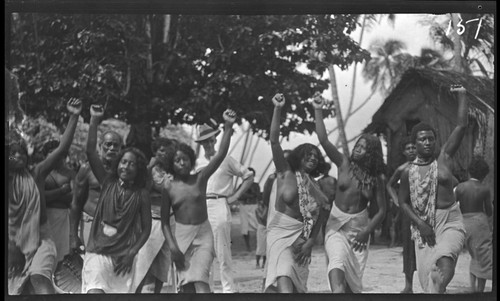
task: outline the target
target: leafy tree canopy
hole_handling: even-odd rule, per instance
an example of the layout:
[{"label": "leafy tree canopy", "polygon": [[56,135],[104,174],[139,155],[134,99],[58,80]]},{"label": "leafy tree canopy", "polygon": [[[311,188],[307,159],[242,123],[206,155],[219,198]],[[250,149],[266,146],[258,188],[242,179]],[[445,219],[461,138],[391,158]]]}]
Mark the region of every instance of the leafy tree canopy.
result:
[{"label": "leafy tree canopy", "polygon": [[[106,116],[121,119],[130,124],[145,123],[157,129],[168,124],[196,124],[207,122],[211,117],[222,123],[222,112],[228,107],[235,109],[239,116],[249,121],[254,132],[267,137],[272,111],[270,99],[274,93],[281,92],[287,96],[286,119],[281,133],[286,136],[292,131],[305,132],[314,130],[312,107],[304,101],[316,92],[325,90],[329,83],[320,77],[329,63],[345,69],[354,62],[361,62],[370,56],[349,35],[358,25],[356,15],[262,15],[256,16],[220,15],[72,15],[27,13],[12,15],[10,66],[19,79],[22,109],[30,116],[42,115],[59,127],[64,126],[67,119],[65,107],[67,98],[78,97],[84,101],[83,118],[88,121],[90,103],[106,104]],[[299,72],[297,66],[305,64],[312,72]]]}]

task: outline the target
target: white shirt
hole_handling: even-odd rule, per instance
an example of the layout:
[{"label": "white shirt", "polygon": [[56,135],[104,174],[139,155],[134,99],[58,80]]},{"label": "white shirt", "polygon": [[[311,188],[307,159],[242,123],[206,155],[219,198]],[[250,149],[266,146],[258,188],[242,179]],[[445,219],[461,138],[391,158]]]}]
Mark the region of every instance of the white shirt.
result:
[{"label": "white shirt", "polygon": [[[234,188],[234,177],[240,177],[244,180],[252,176],[253,174],[248,168],[242,165],[236,160],[230,156],[227,156],[223,161],[219,167],[209,179],[207,184],[207,188],[206,195],[214,194],[224,196],[229,196],[233,194]],[[202,169],[208,165],[209,161],[204,157],[200,157],[196,162],[195,172],[198,172]]]}]

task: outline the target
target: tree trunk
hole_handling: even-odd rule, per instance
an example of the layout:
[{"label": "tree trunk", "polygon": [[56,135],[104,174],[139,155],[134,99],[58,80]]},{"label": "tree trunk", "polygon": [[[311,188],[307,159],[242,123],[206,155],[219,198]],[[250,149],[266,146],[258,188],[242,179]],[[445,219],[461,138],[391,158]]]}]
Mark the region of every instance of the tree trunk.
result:
[{"label": "tree trunk", "polygon": [[[35,52],[38,53],[39,45],[40,44],[39,41],[38,31],[37,22],[36,13],[33,13],[32,16],[33,20],[33,24],[35,43]],[[41,64],[39,55],[38,54],[35,56],[36,60],[37,68],[37,72],[41,72]]]},{"label": "tree trunk", "polygon": [[151,20],[149,15],[145,17],[145,33],[147,40],[147,47],[146,76],[147,84],[152,84],[153,80],[153,71],[152,67],[153,65],[152,50],[151,29]]},{"label": "tree trunk", "polygon": [[[462,45],[460,36],[457,32],[458,28],[457,26],[460,21],[460,14],[456,13],[451,13],[451,17],[453,28],[450,33],[450,37],[453,42],[454,46],[453,51],[453,58],[451,62],[451,65],[454,71],[461,73],[465,72],[462,54]],[[464,21],[462,21],[462,25],[464,25]]]},{"label": "tree trunk", "polygon": [[169,40],[169,36],[171,23],[171,15],[164,15],[164,22],[163,39],[163,43],[167,44]]},{"label": "tree trunk", "polygon": [[149,162],[150,158],[153,156],[151,148],[152,138],[152,131],[148,121],[145,120],[141,121],[136,121],[132,123],[131,122],[130,131],[126,138],[126,147],[133,147],[137,148],[143,152]]},{"label": "tree trunk", "polygon": [[132,114],[130,131],[126,139],[126,143],[127,147],[131,146],[140,149],[145,154],[148,161],[152,156],[151,144],[152,142],[152,130],[150,125],[148,112],[150,112],[152,96],[148,92],[152,89],[148,89],[152,84],[153,75],[152,62],[152,50],[151,27],[151,20],[149,15],[144,17],[144,33],[146,37],[147,49],[147,57],[145,74],[146,80],[146,89],[139,89],[146,92],[139,95],[135,93],[131,96],[134,104],[134,112],[131,112]]},{"label": "tree trunk", "polygon": [[345,156],[349,156],[349,152],[345,129],[343,118],[341,112],[340,103],[339,99],[335,73],[333,65],[329,65],[328,68],[330,79],[330,83],[332,94],[332,99],[334,103],[336,116],[338,127],[339,132],[339,136],[341,140],[343,152]]},{"label": "tree trunk", "polygon": [[[354,100],[356,83],[357,75],[357,62],[354,62],[354,66],[351,89],[351,93],[350,98],[349,107],[347,111],[348,116],[351,112],[353,106]],[[363,20],[361,28],[360,38],[359,39],[358,44],[361,45],[364,34],[366,23],[366,15],[363,15]],[[347,119],[346,122],[347,124]]]}]

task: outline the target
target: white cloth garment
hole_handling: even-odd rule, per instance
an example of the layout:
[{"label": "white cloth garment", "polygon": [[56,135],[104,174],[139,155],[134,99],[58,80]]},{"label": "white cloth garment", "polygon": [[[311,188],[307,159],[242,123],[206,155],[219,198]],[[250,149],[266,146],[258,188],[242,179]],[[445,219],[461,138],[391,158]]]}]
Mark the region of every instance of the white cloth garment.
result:
[{"label": "white cloth garment", "polygon": [[[206,196],[214,195],[223,196],[222,198],[214,199],[207,198],[207,202],[208,218],[213,232],[216,257],[219,265],[223,293],[237,293],[238,289],[235,283],[232,263],[231,244],[230,229],[231,231],[231,214],[229,206],[225,197],[232,195],[234,192],[234,185],[233,180],[235,176],[240,177],[244,180],[252,176],[252,172],[242,165],[232,157],[227,156],[216,171],[210,178],[207,184]],[[206,166],[209,161],[204,157],[197,159],[195,172],[198,172]],[[212,280],[209,286],[213,287]],[[213,280],[213,272],[211,277]]]},{"label": "white cloth garment", "polygon": [[367,248],[362,251],[354,251],[350,242],[355,238],[358,232],[366,227],[369,221],[368,212],[366,208],[361,212],[354,214],[349,214],[342,211],[333,203],[329,218],[326,225],[325,247],[328,263],[327,274],[334,269],[339,269],[344,271],[346,281],[353,293],[362,293],[362,279],[368,256],[369,240],[367,244]]}]

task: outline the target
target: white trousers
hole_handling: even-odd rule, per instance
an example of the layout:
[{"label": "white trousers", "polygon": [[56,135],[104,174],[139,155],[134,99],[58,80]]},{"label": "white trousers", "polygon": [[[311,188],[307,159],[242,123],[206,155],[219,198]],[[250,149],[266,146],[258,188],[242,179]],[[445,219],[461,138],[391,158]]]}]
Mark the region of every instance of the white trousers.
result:
[{"label": "white trousers", "polygon": [[[219,263],[220,275],[222,287],[222,293],[236,293],[238,290],[234,280],[234,274],[232,266],[231,243],[231,238],[230,234],[231,226],[231,212],[226,198],[220,198],[218,199],[207,199],[207,203],[208,219],[210,223],[214,237],[214,243],[216,258]],[[212,274],[211,281],[213,280],[213,272]],[[212,282],[210,287],[213,287]]]}]

